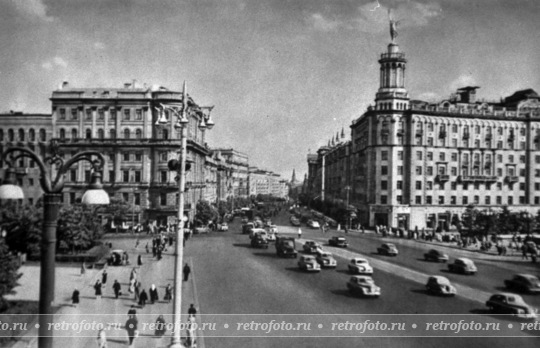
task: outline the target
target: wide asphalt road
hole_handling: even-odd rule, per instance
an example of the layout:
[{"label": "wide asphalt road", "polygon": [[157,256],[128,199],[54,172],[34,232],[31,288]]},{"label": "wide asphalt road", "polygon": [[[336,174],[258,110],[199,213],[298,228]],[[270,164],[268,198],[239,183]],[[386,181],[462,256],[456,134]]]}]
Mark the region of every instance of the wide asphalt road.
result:
[{"label": "wide asphalt road", "polygon": [[[457,345],[468,347],[500,347],[516,344],[526,347],[538,345],[540,330],[524,333],[516,328],[527,321],[507,317],[501,318],[485,314],[485,299],[466,298],[458,296],[454,298],[443,298],[426,294],[423,285],[419,281],[389,270],[381,271],[376,268],[373,277],[382,290],[382,296],[376,300],[352,296],[347,292],[346,283],[350,276],[346,271],[346,260],[337,256],[339,266],[334,270],[323,270],[319,273],[310,274],[298,271],[297,260],[277,258],[273,244],[269,249],[252,249],[249,244],[249,236],[241,234],[240,224],[237,219],[228,232],[213,232],[208,235],[197,236],[190,242],[198,251],[193,258],[202,322],[206,318],[219,321],[218,330],[204,333],[206,347],[338,347],[361,346],[373,347],[392,346],[453,347]],[[278,335],[303,337],[273,337],[273,333],[239,331],[239,323],[255,321],[259,322],[272,319],[310,322],[323,325],[322,330],[312,326],[310,330]],[[359,332],[330,330],[331,322],[344,322],[348,320],[356,322],[365,320],[404,323],[406,330],[401,332]],[[500,331],[477,332],[473,331],[465,332],[461,331],[458,335],[478,337],[458,337],[448,330],[426,333],[425,326],[428,322],[454,322],[459,320],[499,324]],[[419,273],[450,275],[441,271],[443,264],[432,264],[417,260],[423,254],[413,248],[409,248],[394,260],[382,257],[383,262],[396,262]],[[379,256],[369,254],[380,241],[349,238],[353,244],[350,251],[359,251],[378,260]],[[296,233],[297,229],[287,226],[288,216],[284,214],[276,220],[281,233]],[[317,231],[309,231],[304,227],[303,239],[328,238]],[[473,287],[479,276],[467,277],[466,284]],[[418,329],[412,330],[412,323],[418,323]],[[493,337],[494,335],[515,337]],[[424,337],[429,336],[449,336],[445,337]],[[507,325],[513,325],[512,331]],[[402,337],[389,338],[393,335]]]}]

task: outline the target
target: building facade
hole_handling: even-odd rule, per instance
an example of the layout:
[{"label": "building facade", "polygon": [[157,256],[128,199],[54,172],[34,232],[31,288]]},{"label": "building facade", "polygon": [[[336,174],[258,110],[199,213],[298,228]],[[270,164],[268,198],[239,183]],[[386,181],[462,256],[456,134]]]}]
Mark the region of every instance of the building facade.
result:
[{"label": "building facade", "polygon": [[526,211],[535,215],[540,203],[540,99],[537,93],[530,89],[518,91],[499,101],[481,101],[476,98],[477,86],[467,86],[460,89],[448,99],[433,103],[410,99],[405,86],[406,55],[392,42],[380,58],[380,86],[375,98],[375,104],[351,124],[351,143],[319,148],[318,156],[308,155],[308,186],[312,197],[322,193],[331,198],[343,190],[343,185],[349,180],[351,203],[357,207],[360,223],[371,226],[382,225],[407,229],[424,228],[439,230],[450,230],[455,219],[461,219],[468,205],[473,204],[479,209],[497,209],[507,206],[514,211]]}]

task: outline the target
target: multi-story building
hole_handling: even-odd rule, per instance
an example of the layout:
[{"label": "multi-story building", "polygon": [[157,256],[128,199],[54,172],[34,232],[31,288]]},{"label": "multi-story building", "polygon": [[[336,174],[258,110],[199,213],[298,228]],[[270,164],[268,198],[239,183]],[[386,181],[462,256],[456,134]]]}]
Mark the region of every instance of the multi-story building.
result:
[{"label": "multi-story building", "polygon": [[[95,150],[102,151],[106,158],[103,177],[106,189],[111,196],[126,201],[134,207],[135,216],[131,217],[135,222],[153,220],[164,224],[177,216],[178,198],[178,183],[177,173],[168,170],[168,160],[178,159],[182,134],[174,127],[176,118],[168,108],[161,112],[162,105],[182,104],[182,92],[173,91],[162,87],[141,88],[132,83],[120,88],[70,88],[65,82],[62,88],[52,92],[52,135],[60,144],[67,156],[85,150]],[[199,127],[206,117],[201,108],[188,95],[187,153],[187,161],[191,164],[186,176],[187,184],[185,211],[186,216],[193,216],[196,202],[206,198],[205,158],[210,153],[205,141],[205,130]],[[74,202],[78,200],[88,182],[90,175],[89,164],[79,163],[67,174],[64,195],[64,202]],[[157,120],[163,116],[170,122],[161,125]]]},{"label": "multi-story building", "polygon": [[[217,157],[224,161],[225,176],[228,176],[226,190],[231,193],[226,194],[236,197],[240,197],[245,198],[249,196],[248,189],[248,183],[249,161],[247,154],[237,151],[231,148],[227,149],[223,148],[217,148],[212,150]],[[221,189],[225,191],[225,188]]]},{"label": "multi-story building", "polygon": [[285,180],[281,179],[280,175],[267,170],[263,170],[256,167],[249,167],[248,180],[248,188],[249,196],[266,195],[270,195],[274,197],[284,198],[288,197],[290,184]]},{"label": "multi-story building", "polygon": [[[436,103],[411,100],[405,87],[405,55],[393,41],[380,59],[380,86],[374,102],[362,116],[352,122],[351,133],[350,155],[347,159],[346,144],[320,148],[317,157],[308,154],[308,186],[312,196],[322,192],[332,196],[341,191],[348,177],[351,187],[350,200],[358,209],[360,223],[368,225],[386,225],[408,229],[425,228],[448,230],[454,220],[461,218],[467,206],[474,203],[479,209],[498,208],[509,206],[511,210],[535,213],[540,203],[540,103],[538,94],[530,89],[519,91],[499,101],[491,102],[476,100],[476,90],[480,87],[470,86],[462,88],[449,98]],[[329,160],[332,153],[343,153],[342,159],[333,168]],[[345,170],[348,161],[350,168]]]},{"label": "multi-story building", "polygon": [[[27,114],[12,111],[11,113],[0,114],[0,154],[7,148],[16,146],[29,148],[44,159],[48,154],[49,141],[52,137],[51,130],[51,114]],[[18,184],[23,188],[24,195],[26,203],[34,204],[41,197],[42,193],[39,180],[40,174],[35,162],[27,158],[21,158],[15,163],[16,167]],[[0,163],[0,178],[4,178],[4,168],[5,163]]]}]

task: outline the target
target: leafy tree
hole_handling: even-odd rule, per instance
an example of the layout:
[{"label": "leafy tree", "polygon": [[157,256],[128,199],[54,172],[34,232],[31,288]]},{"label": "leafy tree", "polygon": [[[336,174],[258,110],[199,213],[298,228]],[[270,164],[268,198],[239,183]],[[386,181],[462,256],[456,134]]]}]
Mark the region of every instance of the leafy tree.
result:
[{"label": "leafy tree", "polygon": [[470,204],[472,205],[468,205],[463,215],[463,220],[462,222],[465,228],[467,228],[469,234],[476,234],[481,231],[481,227],[478,224],[478,217],[480,213],[478,209],[476,209],[474,205]]},{"label": "leafy tree", "polygon": [[121,199],[111,198],[110,203],[107,207],[107,215],[109,222],[113,222],[116,227],[116,232],[117,234],[120,227],[127,218],[128,215],[131,214],[132,206],[125,201]]},{"label": "leafy tree", "polygon": [[10,249],[14,252],[19,252],[28,254],[29,258],[38,258],[40,251],[40,247],[42,228],[43,211],[41,207],[37,207],[29,204],[22,204],[10,200],[0,203],[0,228],[7,232],[6,241]]},{"label": "leafy tree", "polygon": [[18,261],[15,255],[11,252],[3,239],[0,239],[0,265],[3,265],[0,268],[0,313],[7,307],[7,302],[4,298],[5,295],[11,293],[12,289],[17,285],[17,281],[21,276],[21,274],[17,272],[19,267]]},{"label": "leafy tree", "polygon": [[216,219],[218,215],[218,213],[215,208],[210,205],[209,202],[200,200],[196,206],[195,223],[199,225],[206,225],[212,220]]},{"label": "leafy tree", "polygon": [[96,241],[100,239],[103,233],[103,228],[95,211],[93,208],[82,204],[77,204],[63,207],[59,214],[57,231],[58,249],[63,252],[70,251],[74,253],[78,251],[87,250],[94,246]]}]

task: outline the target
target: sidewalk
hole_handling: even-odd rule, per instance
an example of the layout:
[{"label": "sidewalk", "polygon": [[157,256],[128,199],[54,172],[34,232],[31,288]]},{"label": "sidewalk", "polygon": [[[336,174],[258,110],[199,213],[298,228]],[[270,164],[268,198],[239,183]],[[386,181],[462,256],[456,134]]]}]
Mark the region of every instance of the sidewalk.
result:
[{"label": "sidewalk", "polygon": [[[149,325],[154,323],[159,315],[163,315],[166,323],[172,323],[172,303],[163,302],[166,284],[174,285],[174,262],[173,247],[164,253],[161,261],[154,260],[151,253],[147,254],[144,247],[147,241],[152,239],[142,238],[138,249],[134,248],[133,238],[113,239],[114,247],[128,251],[131,265],[107,267],[108,279],[103,289],[103,298],[99,300],[95,298],[93,286],[97,278],[101,278],[102,270],[87,270],[84,276],[80,276],[80,268],[56,267],[56,288],[55,297],[57,310],[54,316],[55,323],[89,323],[93,321],[106,324],[115,323],[111,328],[106,330],[108,348],[127,347],[127,335],[124,325],[127,319],[127,311],[135,304],[139,323],[139,337],[135,339],[133,347],[168,347],[172,336],[169,329],[163,338],[156,338],[153,328]],[[128,292],[130,274],[139,254],[143,257],[143,264],[140,268],[138,277],[147,293],[150,285],[155,284],[158,289],[159,301],[154,304],[148,304],[141,309],[134,300],[134,296]],[[22,266],[20,271],[24,276],[19,280],[21,285],[15,289],[16,293],[10,299],[39,301],[39,266]],[[54,347],[96,347],[98,330],[91,330],[79,332],[75,330],[55,331]],[[189,263],[192,271],[188,281],[182,283],[182,322],[191,302],[199,310],[199,304],[196,291],[196,269],[191,261],[191,257],[196,251],[186,248],[184,263]],[[16,348],[37,347],[37,339],[38,331],[32,322],[30,331],[11,347]],[[76,287],[80,292],[80,302],[77,308],[71,306],[71,294]],[[115,300],[112,285],[116,278],[122,286],[122,296]],[[204,347],[204,337],[197,337],[197,347]],[[186,332],[182,329],[182,337],[186,337]]]}]

